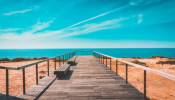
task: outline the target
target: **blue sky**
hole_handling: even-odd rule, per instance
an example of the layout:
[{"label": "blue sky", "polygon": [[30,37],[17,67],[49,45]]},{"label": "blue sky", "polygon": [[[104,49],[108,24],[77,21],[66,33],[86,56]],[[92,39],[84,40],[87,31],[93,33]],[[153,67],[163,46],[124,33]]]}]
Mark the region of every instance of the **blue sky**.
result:
[{"label": "blue sky", "polygon": [[0,0],[0,49],[9,48],[174,48],[175,46],[175,0]]}]

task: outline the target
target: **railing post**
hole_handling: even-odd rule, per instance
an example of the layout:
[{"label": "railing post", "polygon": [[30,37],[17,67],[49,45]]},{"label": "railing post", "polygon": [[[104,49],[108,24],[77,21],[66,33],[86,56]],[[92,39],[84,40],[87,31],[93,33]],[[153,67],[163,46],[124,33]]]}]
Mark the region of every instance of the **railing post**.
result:
[{"label": "railing post", "polygon": [[25,69],[26,68],[22,69],[23,75],[23,94],[25,94]]},{"label": "railing post", "polygon": [[9,78],[8,69],[6,69],[6,96],[9,96]]},{"label": "railing post", "polygon": [[146,70],[144,70],[144,100],[146,100]]},{"label": "railing post", "polygon": [[128,64],[126,64],[126,85],[128,82]]},{"label": "railing post", "polygon": [[110,71],[111,69],[111,57],[110,59]]},{"label": "railing post", "polygon": [[68,55],[66,53],[65,57],[66,55],[65,59],[67,60],[64,61],[67,61]]},{"label": "railing post", "polygon": [[104,63],[104,54],[103,56],[103,65]]},{"label": "railing post", "polygon": [[102,63],[102,56],[101,54],[100,57],[101,60],[100,60]]},{"label": "railing post", "polygon": [[55,61],[54,64],[55,62],[54,67],[56,71],[56,65],[57,59],[55,57]]},{"label": "railing post", "polygon": [[118,75],[118,61],[116,59],[116,75]]},{"label": "railing post", "polygon": [[38,86],[38,64],[36,64],[36,83]]},{"label": "railing post", "polygon": [[59,55],[59,57],[59,68],[61,64],[60,57]]},{"label": "railing post", "polygon": [[100,53],[99,55],[99,62],[100,60]]},{"label": "railing post", "polygon": [[64,54],[63,56],[63,65],[64,63]]},{"label": "railing post", "polygon": [[106,57],[106,68],[107,66],[107,55]]},{"label": "railing post", "polygon": [[99,61],[101,61],[101,55],[99,53]]},{"label": "railing post", "polygon": [[48,77],[49,75],[49,60],[47,61],[48,69]]}]

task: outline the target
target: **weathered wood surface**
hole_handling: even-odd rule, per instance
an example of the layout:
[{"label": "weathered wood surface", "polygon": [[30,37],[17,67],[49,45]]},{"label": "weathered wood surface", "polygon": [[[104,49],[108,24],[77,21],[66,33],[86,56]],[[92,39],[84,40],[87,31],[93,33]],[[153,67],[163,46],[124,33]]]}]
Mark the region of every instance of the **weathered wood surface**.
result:
[{"label": "weathered wood surface", "polygon": [[54,76],[55,74],[57,78],[59,78],[63,77],[69,72],[70,68],[70,64],[64,64],[62,65],[54,71]]},{"label": "weathered wood surface", "polygon": [[75,56],[73,57],[66,62],[72,66],[73,64],[74,66],[77,56]]},{"label": "weathered wood surface", "polygon": [[89,100],[100,99],[111,100],[109,99],[116,100],[143,100],[143,95],[132,86],[129,84],[125,84],[125,80],[119,76],[116,76],[114,72],[109,70],[109,68],[106,68],[103,64],[98,61],[98,59],[92,56],[78,56],[77,59],[78,64],[75,66],[73,66],[69,69],[71,70],[67,76],[63,79],[59,80],[55,80],[55,76],[53,75],[46,77],[39,81],[39,85],[34,85],[28,89],[27,88],[26,95],[21,95],[17,96],[20,98],[27,99],[39,99],[44,100],[42,99],[49,100]]}]

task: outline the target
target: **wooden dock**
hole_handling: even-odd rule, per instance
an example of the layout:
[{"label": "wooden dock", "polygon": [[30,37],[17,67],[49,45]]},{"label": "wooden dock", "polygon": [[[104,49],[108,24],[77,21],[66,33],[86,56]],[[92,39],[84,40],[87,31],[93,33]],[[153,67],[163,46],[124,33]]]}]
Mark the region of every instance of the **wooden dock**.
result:
[{"label": "wooden dock", "polygon": [[124,79],[119,76],[118,76],[112,71],[100,62],[99,63],[98,59],[92,56],[78,56],[76,61],[78,65],[72,66],[71,66],[69,74],[64,78],[59,80],[54,78],[56,77],[53,74],[40,80],[38,85],[34,85],[27,89],[27,90],[25,95],[22,94],[18,96],[18,98],[25,99],[32,99],[61,100],[89,100],[100,99],[111,100],[109,99],[116,100],[143,100],[143,94],[141,93],[135,88],[129,84],[126,84]]}]

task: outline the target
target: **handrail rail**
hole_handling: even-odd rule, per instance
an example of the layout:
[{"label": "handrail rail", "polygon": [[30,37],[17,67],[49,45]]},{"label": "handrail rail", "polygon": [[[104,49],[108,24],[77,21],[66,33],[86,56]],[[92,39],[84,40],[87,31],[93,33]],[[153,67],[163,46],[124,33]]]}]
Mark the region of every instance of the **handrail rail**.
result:
[{"label": "handrail rail", "polygon": [[45,59],[41,61],[36,62],[25,65],[18,67],[18,69],[21,69],[26,68],[30,66],[38,64],[52,59],[63,56],[64,55],[75,52],[74,50],[73,52],[71,52],[61,55],[54,57],[46,59]]},{"label": "handrail rail", "polygon": [[161,71],[154,69],[153,69],[140,65],[127,61],[120,59],[122,58],[117,58],[104,54],[94,51],[92,52],[97,53],[104,56],[114,59],[129,65],[135,67],[142,69],[147,71],[152,72],[165,78],[169,79],[173,81],[175,81],[175,76]]},{"label": "handrail rail", "polygon": [[[123,60],[124,59],[114,57],[104,54],[103,54],[99,52],[93,51],[89,51],[88,52],[92,52],[97,53],[104,56],[114,59],[115,59],[131,66],[133,66],[147,71],[152,72],[165,78],[169,79],[173,81],[175,81],[175,76],[161,71],[154,69],[153,69],[140,65],[127,61]],[[60,57],[67,54],[71,53],[73,52],[69,52],[69,53],[64,54],[50,58],[39,61],[25,65],[17,67],[10,67],[0,66],[0,69],[4,69],[17,70],[23,69],[31,66],[34,65],[47,61],[55,58]],[[87,51],[72,51],[75,52],[87,52]]]},{"label": "handrail rail", "polygon": [[34,65],[47,61],[55,58],[60,57],[67,54],[75,52],[74,50],[73,52],[71,52],[57,56],[46,59],[32,63],[21,66],[17,67],[10,67],[0,66],[0,69],[5,69],[14,70],[18,70],[26,68],[31,66]]},{"label": "handrail rail", "polygon": [[[72,52],[67,53],[54,57],[42,60],[35,62],[25,65],[18,67],[10,67],[0,66],[0,69],[5,69],[6,71],[6,96],[9,96],[9,70],[21,70],[22,68],[22,76],[23,84],[22,82],[23,86],[23,94],[25,94],[26,87],[25,84],[26,86],[25,81],[25,68],[30,67],[34,65],[35,65],[36,71],[36,83],[38,86],[38,77],[39,79],[38,74],[38,64],[43,62],[47,61],[47,72],[49,77],[49,60],[54,59],[56,60],[58,56],[60,58],[58,59],[62,61],[61,62],[63,62],[64,65],[65,59],[69,59],[74,56],[75,56],[76,52],[74,51]],[[54,68],[56,71],[56,62],[58,61],[55,61],[54,64]],[[59,62],[59,66],[60,66],[60,62]],[[60,59],[64,59],[62,60]]]},{"label": "handrail rail", "polygon": [[18,70],[18,68],[14,67],[10,67],[0,66],[0,69],[9,69],[14,70]]},{"label": "handrail rail", "polygon": [[90,50],[85,50],[87,51],[74,51],[77,52],[94,52]]}]

